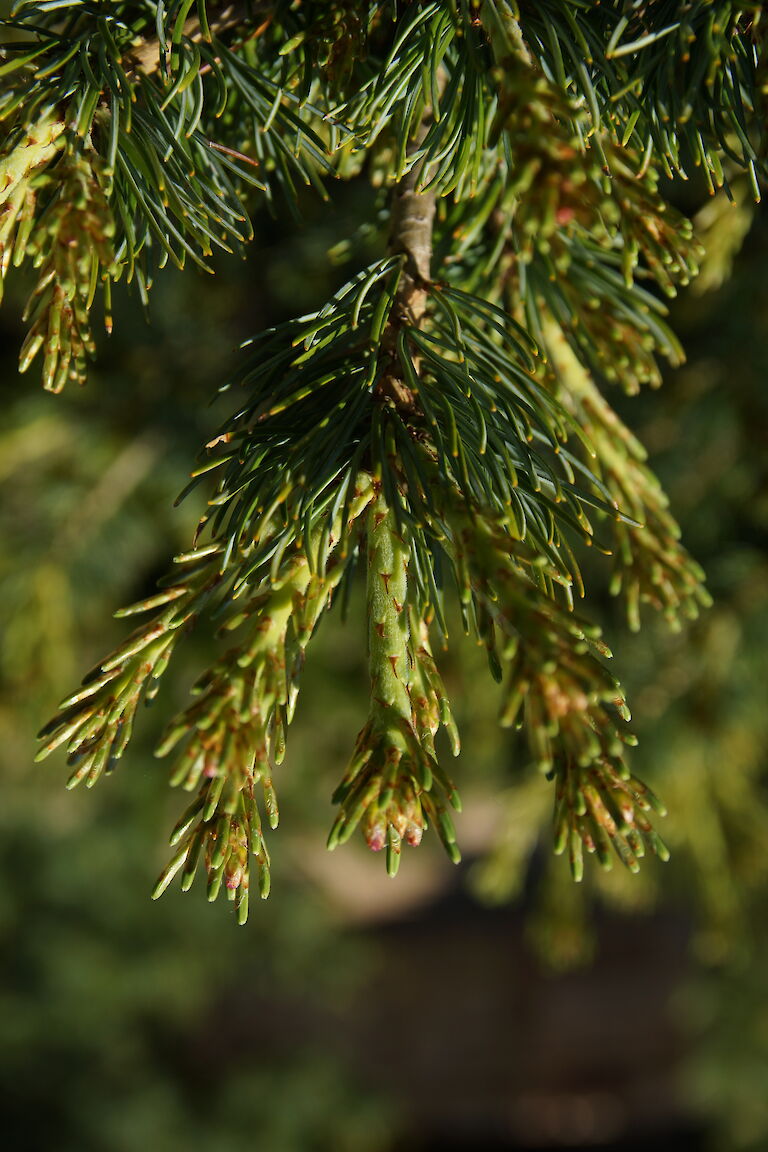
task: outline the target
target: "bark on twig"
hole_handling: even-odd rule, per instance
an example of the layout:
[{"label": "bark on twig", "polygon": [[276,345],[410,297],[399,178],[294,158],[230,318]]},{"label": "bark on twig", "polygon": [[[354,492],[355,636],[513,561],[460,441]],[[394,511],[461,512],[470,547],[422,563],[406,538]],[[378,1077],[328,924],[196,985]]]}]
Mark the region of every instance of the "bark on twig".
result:
[{"label": "bark on twig", "polygon": [[[416,326],[420,324],[426,307],[427,289],[431,276],[432,238],[436,205],[435,191],[418,191],[424,165],[418,161],[393,190],[390,241],[390,250],[394,255],[405,254],[406,262],[395,304],[396,310],[405,319]],[[410,154],[415,153],[421,146],[430,126],[431,118],[425,117],[409,149]]]},{"label": "bark on twig", "polygon": [[[389,321],[381,343],[387,354],[392,368],[384,371],[376,389],[378,395],[392,399],[401,411],[414,412],[418,410],[416,397],[402,378],[396,347],[398,329],[404,323],[419,328],[424,318],[431,274],[432,238],[436,206],[435,191],[419,191],[418,186],[423,170],[423,163],[419,160],[394,188],[392,198],[389,249],[392,255],[404,255],[406,259]],[[432,115],[426,115],[409,147],[410,156],[419,150],[429,129]]]}]

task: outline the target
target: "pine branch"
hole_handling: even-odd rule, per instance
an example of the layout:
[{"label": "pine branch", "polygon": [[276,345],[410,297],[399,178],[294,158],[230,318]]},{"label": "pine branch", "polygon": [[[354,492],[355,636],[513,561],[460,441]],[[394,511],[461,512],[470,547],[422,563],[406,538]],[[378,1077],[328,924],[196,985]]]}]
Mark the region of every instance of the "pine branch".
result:
[{"label": "pine branch", "polygon": [[[361,821],[367,845],[375,851],[387,847],[387,870],[392,877],[398,872],[402,842],[417,847],[428,824],[434,824],[452,860],[459,860],[455,832],[444,802],[460,809],[459,796],[435,759],[434,735],[442,719],[453,732],[455,754],[458,750],[458,740],[443,687],[429,648],[428,627],[416,606],[409,575],[411,549],[406,528],[398,523],[381,482],[382,473],[397,485],[390,461],[379,458],[374,464],[378,494],[369,511],[367,561],[368,648],[371,683],[370,717],[358,737],[349,768],[333,799],[342,806],[329,838],[329,848],[346,841]],[[381,339],[384,369],[375,390],[375,400],[411,416],[418,415],[418,396],[405,380],[397,353],[398,336],[406,327],[417,332],[425,320],[431,276],[432,233],[436,207],[434,190],[420,188],[424,166],[422,151],[432,123],[433,111],[427,108],[409,146],[407,157],[422,157],[410,165],[391,193],[389,253],[403,261],[388,320]]]},{"label": "pine branch", "polygon": [[[75,785],[111,770],[126,748],[139,699],[151,698],[184,632],[210,613],[239,636],[199,681],[194,701],[171,725],[159,752],[176,750],[171,780],[195,796],[173,834],[175,852],[157,892],[180,872],[187,888],[202,860],[212,897],[224,887],[245,919],[251,856],[262,896],[269,888],[269,863],[255,791],[276,823],[274,785],[306,650],[337,589],[347,589],[356,563],[365,564],[370,710],[335,798],[339,806],[330,846],[360,830],[395,873],[403,843],[418,844],[426,825],[434,825],[453,859],[459,855],[447,809],[459,800],[438,762],[434,739],[441,723],[459,744],[429,636],[434,627],[447,639],[452,587],[463,624],[486,648],[492,676],[505,681],[501,721],[525,728],[531,759],[556,785],[556,850],[568,850],[578,879],[584,848],[608,867],[612,848],[631,870],[646,847],[666,856],[648,815],[659,803],[629,771],[624,693],[603,662],[610,655],[597,630],[572,607],[584,593],[578,550],[607,535],[634,625],[639,601],[650,601],[670,616],[691,615],[706,601],[698,569],[676,541],[676,526],[641,451],[601,393],[614,380],[630,392],[659,381],[657,358],[682,359],[658,294],[672,295],[696,273],[700,255],[689,224],[659,194],[657,168],[681,174],[685,148],[698,157],[713,186],[724,182],[723,156],[754,178],[764,159],[756,9],[718,22],[719,5],[690,0],[678,26],[666,5],[589,5],[580,0],[430,0],[417,4],[196,4],[147,5],[128,23],[124,7],[57,2],[19,5],[32,35],[10,52],[0,79],[0,246],[3,273],[29,255],[41,271],[25,357],[46,346],[46,380],[82,379],[93,291],[123,276],[145,293],[158,263],[205,263],[214,248],[236,249],[249,238],[249,187],[272,201],[297,203],[297,185],[364,174],[390,193],[388,254],[356,272],[321,308],[255,336],[239,379],[244,396],[208,447],[191,485],[214,481],[198,542],[157,596],[137,608],[154,616],[94,672],[45,729],[43,755],[66,744]],[[677,76],[666,59],[672,45],[686,57]]]},{"label": "pine branch", "polygon": [[[0,82],[0,179],[8,186],[0,203],[0,248],[13,241],[13,262],[17,267],[27,256],[55,271],[51,300],[63,299],[80,313],[72,339],[74,360],[65,349],[59,374],[46,365],[45,386],[61,387],[73,362],[72,378],[83,382],[84,354],[93,352],[86,318],[98,290],[103,291],[109,327],[111,282],[124,276],[146,297],[155,265],[171,260],[182,268],[188,259],[207,269],[207,259],[216,247],[229,251],[240,247],[252,236],[246,201],[249,188],[269,194],[269,183],[286,184],[293,193],[291,171],[310,184],[332,168],[327,142],[311,127],[297,97],[281,84],[282,59],[265,69],[249,56],[250,46],[268,24],[272,6],[230,3],[208,19],[204,4],[197,4],[198,16],[186,20],[190,5],[170,6],[160,34],[149,10],[132,22],[123,19],[119,4],[107,13],[74,3],[70,20],[62,25],[63,7],[19,5],[20,22],[28,21],[30,39],[9,44]],[[73,248],[67,266],[78,270],[75,283],[59,281],[55,238],[43,225],[52,204],[66,204],[65,172],[87,160],[83,192],[87,201],[107,200],[102,215],[112,237],[108,250],[96,244],[101,259],[91,268],[94,247],[72,221],[64,229]],[[216,36],[244,24],[249,35],[235,51]],[[56,124],[56,150],[36,151],[31,143],[46,136],[50,122]],[[40,318],[56,345],[60,335],[56,308]],[[253,141],[244,141],[242,124],[254,121]],[[0,277],[7,273],[11,257],[3,256]],[[65,164],[55,163],[59,150],[71,159]]]}]

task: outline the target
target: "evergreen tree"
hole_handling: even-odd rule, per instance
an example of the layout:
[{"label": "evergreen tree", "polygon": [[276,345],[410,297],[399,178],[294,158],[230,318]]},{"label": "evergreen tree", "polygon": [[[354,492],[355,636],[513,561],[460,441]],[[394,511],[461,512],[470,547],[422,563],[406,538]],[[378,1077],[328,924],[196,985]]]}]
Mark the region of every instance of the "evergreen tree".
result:
[{"label": "evergreen tree", "polygon": [[[259,199],[300,214],[309,189],[329,198],[340,180],[369,180],[376,191],[379,254],[316,311],[254,337],[236,383],[244,388],[239,407],[207,445],[192,484],[214,480],[208,508],[191,549],[178,556],[156,595],[121,612],[150,618],[88,676],[43,732],[42,756],[65,744],[75,786],[112,770],[130,740],[138,703],[151,700],[185,633],[203,617],[217,623],[223,648],[157,750],[175,756],[171,779],[195,796],[173,833],[174,854],[156,892],[180,872],[185,889],[203,860],[211,899],[224,886],[244,921],[252,856],[260,895],[269,891],[269,859],[258,809],[278,823],[273,777],[282,761],[306,650],[325,611],[348,598],[356,568],[365,572],[371,708],[335,797],[339,810],[328,845],[344,842],[358,826],[395,874],[403,843],[416,845],[429,824],[458,858],[449,809],[460,801],[434,750],[441,725],[458,752],[458,738],[433,652],[457,621],[487,649],[491,674],[504,682],[501,723],[524,728],[534,763],[555,783],[555,845],[580,879],[584,848],[610,868],[613,852],[634,872],[646,849],[667,856],[650,816],[662,805],[626,764],[628,710],[598,630],[573,605],[584,593],[578,555],[586,544],[608,554],[633,628],[646,602],[676,626],[709,600],[640,445],[604,395],[613,383],[632,393],[659,382],[657,358],[682,359],[661,300],[695,274],[701,255],[690,224],[658,194],[659,175],[681,180],[697,166],[714,192],[743,170],[757,192],[763,159],[760,6],[691,0],[679,3],[471,0],[352,4],[20,0],[9,20],[0,81],[0,255],[3,276],[27,260],[36,271],[20,364],[23,371],[41,354],[45,387],[85,380],[94,302],[100,296],[109,328],[112,284],[126,280],[146,299],[156,270],[168,261],[209,266],[215,249],[238,249],[250,239],[249,207]],[[344,238],[342,254],[358,268],[371,239],[356,231]]]}]

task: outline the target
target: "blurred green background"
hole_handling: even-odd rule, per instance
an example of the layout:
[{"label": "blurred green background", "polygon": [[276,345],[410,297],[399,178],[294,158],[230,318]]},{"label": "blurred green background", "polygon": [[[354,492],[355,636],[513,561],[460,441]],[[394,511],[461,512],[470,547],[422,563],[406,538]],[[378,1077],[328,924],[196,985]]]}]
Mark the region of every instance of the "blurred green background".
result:
[{"label": "blurred green background", "polygon": [[287,760],[280,774],[281,828],[272,835],[273,895],[238,929],[228,907],[207,905],[201,891],[148,899],[182,798],[167,789],[167,767],[152,758],[152,745],[213,649],[205,634],[190,640],[117,772],[92,792],[65,793],[62,762],[33,766],[35,732],[88,668],[126,633],[111,612],[150,593],[171,554],[187,547],[202,504],[173,505],[198,452],[238,397],[211,398],[233,369],[239,342],[265,325],[317,306],[346,274],[327,255],[372,208],[354,182],[331,207],[313,204],[303,228],[261,219],[247,261],[222,257],[216,275],[159,273],[146,317],[135,296],[118,293],[115,334],[103,339],[88,387],[53,398],[15,370],[26,284],[16,279],[0,313],[2,507],[0,511],[0,751],[3,801],[0,813],[0,1116],[3,1146],[18,1152],[219,1152],[254,1147],[270,1152],[386,1152],[391,1149],[582,1147],[768,1149],[768,815],[765,748],[768,737],[768,455],[766,221],[758,215],[729,277],[717,283],[747,219],[743,208],[708,208],[714,258],[699,290],[677,301],[672,316],[689,358],[658,393],[615,402],[649,447],[692,552],[707,570],[716,606],[688,631],[672,636],[653,618],[633,637],[606,592],[607,568],[589,572],[641,742],[632,765],[663,794],[671,813],[661,829],[674,854],[666,867],[651,861],[638,878],[612,873],[573,887],[564,861],[550,857],[550,786],[528,770],[522,748],[495,727],[495,695],[479,652],[469,645],[446,669],[465,743],[455,774],[467,803],[458,827],[466,862],[454,870],[430,844],[408,854],[396,882],[356,843],[331,856],[324,852],[331,794],[365,714],[365,657],[359,598],[346,625],[331,617],[313,644]]}]

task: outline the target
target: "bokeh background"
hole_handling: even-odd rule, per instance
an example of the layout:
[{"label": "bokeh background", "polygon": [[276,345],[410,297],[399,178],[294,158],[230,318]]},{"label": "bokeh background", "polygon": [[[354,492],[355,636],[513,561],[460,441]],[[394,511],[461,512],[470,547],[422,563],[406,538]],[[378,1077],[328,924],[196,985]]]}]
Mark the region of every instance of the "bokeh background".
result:
[{"label": "bokeh background", "polygon": [[[658,393],[614,401],[648,446],[693,553],[706,567],[716,606],[688,630],[672,636],[650,615],[633,636],[607,593],[607,569],[592,563],[593,612],[602,618],[629,694],[640,742],[632,767],[662,793],[671,811],[661,830],[674,853],[668,865],[650,861],[640,876],[591,874],[578,889],[550,850],[551,787],[529,769],[523,749],[495,726],[496,697],[479,652],[467,644],[446,668],[465,744],[455,774],[467,804],[457,824],[466,860],[453,869],[430,843],[408,853],[396,882],[359,844],[325,853],[331,794],[365,714],[365,657],[359,593],[346,624],[329,617],[312,647],[286,764],[280,773],[281,828],[271,836],[273,894],[239,929],[228,905],[207,906],[202,889],[149,901],[183,797],[170,791],[152,745],[213,649],[205,633],[190,639],[118,771],[91,792],[66,793],[61,760],[34,766],[35,732],[85,672],[126,633],[112,611],[149,594],[173,552],[187,549],[202,497],[172,507],[198,452],[238,397],[216,392],[236,368],[238,343],[263,326],[317,306],[347,274],[338,246],[376,213],[370,194],[352,182],[330,206],[310,201],[303,226],[256,217],[257,238],[246,259],[220,258],[216,276],[160,272],[147,310],[126,290],[117,294],[115,333],[102,339],[88,387],[53,398],[15,370],[26,284],[16,276],[0,311],[0,472],[3,496],[0,511],[0,1121],[2,1146],[14,1152],[386,1152],[436,1149],[647,1148],[754,1150],[768,1149],[768,657],[768,338],[768,224],[744,202],[687,203],[709,238],[711,254],[698,287],[673,304],[673,321],[689,356]],[[354,268],[382,243],[375,227],[354,240]]]}]

